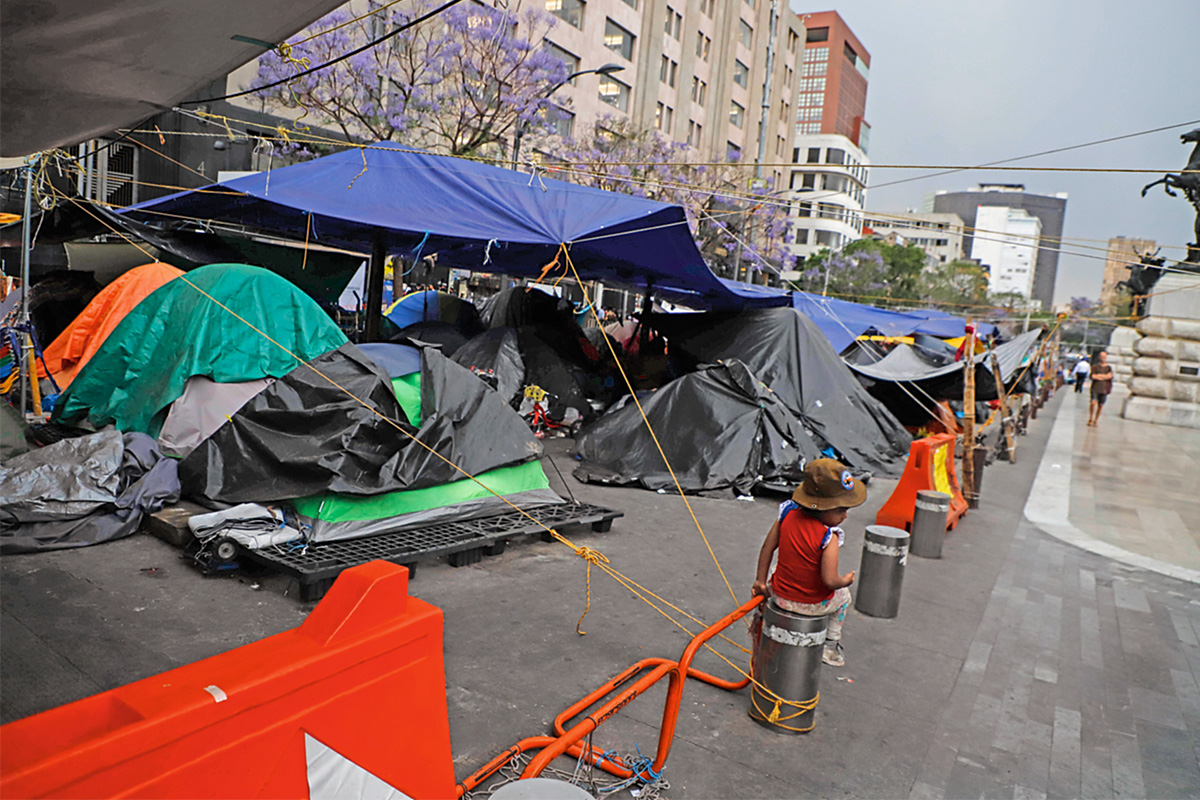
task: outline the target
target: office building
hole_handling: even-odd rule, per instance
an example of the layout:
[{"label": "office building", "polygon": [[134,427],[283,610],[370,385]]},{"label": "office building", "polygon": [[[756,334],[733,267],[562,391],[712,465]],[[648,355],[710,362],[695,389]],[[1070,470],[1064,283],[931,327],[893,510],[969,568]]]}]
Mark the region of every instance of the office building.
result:
[{"label": "office building", "polygon": [[966,227],[963,239],[964,253],[973,253],[976,234],[982,239],[993,237],[995,232],[977,222],[977,209],[987,206],[1002,206],[1026,211],[1040,221],[1040,239],[1035,261],[1031,298],[1047,310],[1052,306],[1067,194],[1044,195],[1027,192],[1022,184],[980,184],[977,189],[960,192],[939,191],[935,194],[933,208],[935,212],[954,213],[963,219]]},{"label": "office building", "polygon": [[869,128],[865,114],[870,55],[836,11],[800,15],[805,27],[805,45],[797,98],[789,199],[795,202],[792,252],[799,260],[825,248],[836,250],[861,237],[868,161]]},{"label": "office building", "polygon": [[926,253],[932,266],[965,258],[962,250],[963,230],[963,221],[958,215],[950,213],[922,213],[909,211],[901,214],[885,214],[868,212],[864,214],[863,235],[873,235],[900,244],[919,246]]},{"label": "office building", "polygon": [[997,205],[993,206],[979,206],[976,210],[976,234],[972,239],[971,256],[988,272],[988,291],[993,294],[1014,294],[1036,303],[1032,298],[1034,288],[1035,268],[1042,229],[1041,220],[1023,209]]},{"label": "office building", "polygon": [[1108,240],[1105,268],[1099,300],[1100,305],[1111,309],[1116,305],[1118,298],[1117,284],[1129,278],[1131,265],[1140,263],[1140,256],[1154,253],[1156,245],[1155,240],[1143,239],[1129,239],[1123,236],[1117,236]]}]

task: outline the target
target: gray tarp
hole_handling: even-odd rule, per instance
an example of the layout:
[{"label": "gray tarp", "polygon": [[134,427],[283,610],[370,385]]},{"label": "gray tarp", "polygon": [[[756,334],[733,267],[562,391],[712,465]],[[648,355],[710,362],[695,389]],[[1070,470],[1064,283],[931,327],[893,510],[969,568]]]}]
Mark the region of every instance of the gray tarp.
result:
[{"label": "gray tarp", "polygon": [[[641,399],[646,416],[651,423],[684,492],[731,488],[740,495],[749,495],[757,482],[798,483],[805,461],[822,457],[820,450],[798,418],[740,361],[730,360],[683,376]],[[583,432],[575,448],[582,462],[573,473],[580,481],[639,485],[651,490],[674,489],[674,483],[637,407],[628,395]]]},{"label": "gray tarp", "polygon": [[69,439],[14,457],[0,465],[0,553],[17,553],[85,546],[134,534],[144,513],[152,513],[179,498],[179,484],[175,461],[162,456],[153,439],[143,433],[122,434],[112,428],[92,435]]}]

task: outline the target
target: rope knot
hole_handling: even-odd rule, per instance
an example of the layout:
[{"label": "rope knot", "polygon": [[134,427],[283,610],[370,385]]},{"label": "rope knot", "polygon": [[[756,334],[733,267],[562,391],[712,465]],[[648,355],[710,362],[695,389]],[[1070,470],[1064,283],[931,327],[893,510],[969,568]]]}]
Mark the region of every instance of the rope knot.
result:
[{"label": "rope knot", "polygon": [[601,552],[592,548],[586,547],[576,547],[576,554],[580,557],[587,561],[589,565],[594,564],[606,564],[610,563],[610,559]]}]

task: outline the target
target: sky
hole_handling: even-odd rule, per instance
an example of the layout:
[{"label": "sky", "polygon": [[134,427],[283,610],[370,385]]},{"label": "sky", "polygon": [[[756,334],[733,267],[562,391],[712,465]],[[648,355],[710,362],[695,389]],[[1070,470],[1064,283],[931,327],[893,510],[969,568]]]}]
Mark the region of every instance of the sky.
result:
[{"label": "sky", "polygon": [[[1144,0],[1140,3],[1087,0],[846,0],[831,6],[810,7],[791,3],[797,14],[834,9],[840,14],[871,55],[866,118],[871,127],[869,157],[875,165],[912,164],[963,165],[983,163],[1200,119],[1200,0]],[[1167,197],[1158,186],[1142,199],[1141,187],[1162,175],[1142,174],[973,170],[867,190],[867,210],[886,212],[920,211],[926,196],[938,190],[962,191],[984,182],[1023,183],[1028,191],[1045,194],[1068,193],[1063,236],[1067,253],[1060,254],[1054,301],[1099,297],[1107,239],[1116,236],[1154,239],[1168,258],[1183,259],[1185,244],[1192,239],[1194,212],[1184,197]],[[1180,170],[1193,147],[1180,142],[1179,135],[1200,126],[1199,122],[1188,126],[1015,163],[1019,166]],[[870,172],[869,186],[929,173],[877,167]]]}]

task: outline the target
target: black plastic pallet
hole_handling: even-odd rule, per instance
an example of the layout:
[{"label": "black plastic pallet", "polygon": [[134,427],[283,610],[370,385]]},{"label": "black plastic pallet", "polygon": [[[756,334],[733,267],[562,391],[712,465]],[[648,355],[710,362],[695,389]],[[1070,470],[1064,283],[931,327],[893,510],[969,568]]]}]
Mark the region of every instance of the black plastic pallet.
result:
[{"label": "black plastic pallet", "polygon": [[452,566],[465,566],[479,561],[483,555],[500,555],[510,538],[540,534],[550,539],[543,526],[558,528],[570,525],[591,525],[596,532],[608,532],[614,519],[624,516],[622,512],[584,503],[564,503],[532,507],[525,510],[530,516],[514,511],[482,517],[378,534],[362,538],[311,545],[305,551],[288,552],[272,548],[243,552],[242,556],[274,571],[292,576],[300,584],[300,598],[305,601],[319,600],[326,593],[342,570],[378,559],[407,566],[414,575],[418,563],[449,555]]}]

